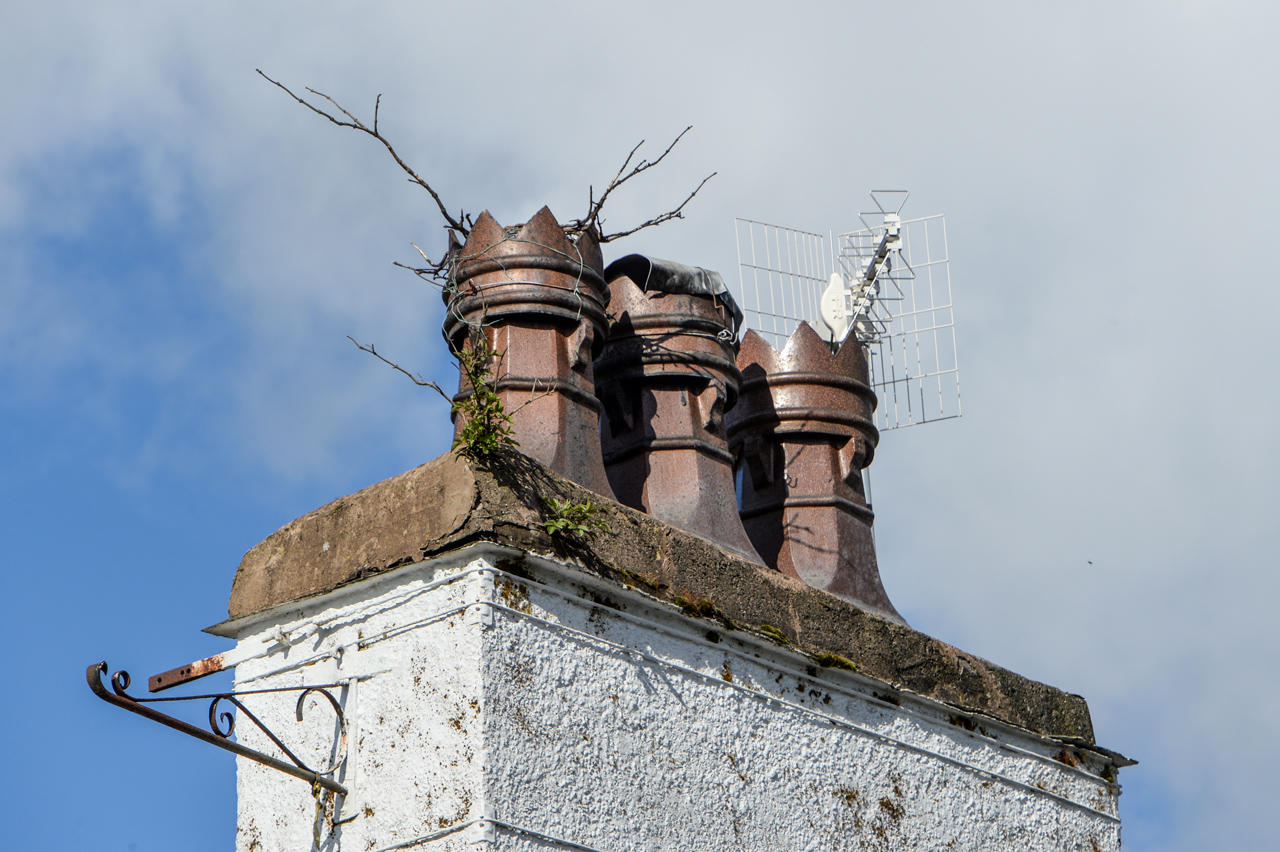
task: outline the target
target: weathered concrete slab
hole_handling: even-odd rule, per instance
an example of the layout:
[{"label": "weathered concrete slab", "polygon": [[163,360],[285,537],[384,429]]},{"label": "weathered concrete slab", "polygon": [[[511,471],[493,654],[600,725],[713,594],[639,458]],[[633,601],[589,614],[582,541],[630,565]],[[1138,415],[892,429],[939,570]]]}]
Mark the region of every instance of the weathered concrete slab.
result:
[{"label": "weathered concrete slab", "polygon": [[[486,470],[476,470],[450,454],[327,505],[288,524],[246,554],[234,580],[228,613],[235,619],[295,601],[477,541],[489,541],[574,562],[588,571],[681,607],[727,629],[745,629],[763,633],[831,664],[853,663],[861,673],[971,712],[985,714],[1042,735],[1073,739],[1093,746],[1092,726],[1085,699],[1010,672],[945,643],[725,551],[705,539],[674,528],[560,478],[531,458],[511,451]],[[606,528],[583,541],[547,534],[540,524],[552,514],[546,501],[552,498],[597,504]]]},{"label": "weathered concrete slab", "polygon": [[306,597],[347,583],[370,571],[380,571],[420,560],[423,544],[448,540],[470,517],[477,498],[476,482],[468,467],[449,453],[414,469],[334,501],[287,524],[248,552],[236,573],[228,608],[233,618]]}]

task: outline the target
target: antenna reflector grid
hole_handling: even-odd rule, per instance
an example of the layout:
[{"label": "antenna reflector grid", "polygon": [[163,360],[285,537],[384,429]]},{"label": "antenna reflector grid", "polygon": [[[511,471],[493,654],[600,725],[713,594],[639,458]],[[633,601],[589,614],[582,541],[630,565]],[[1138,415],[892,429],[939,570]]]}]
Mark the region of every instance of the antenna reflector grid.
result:
[{"label": "antenna reflector grid", "polygon": [[824,235],[747,219],[735,219],[739,269],[738,301],[744,312],[744,326],[753,329],[780,351],[801,321],[807,321],[821,332],[821,295],[828,285],[832,266],[829,248],[829,238]]},{"label": "antenna reflector grid", "polygon": [[939,215],[900,221],[885,211],[863,215],[864,223],[880,217],[881,223],[836,236],[836,264],[846,277],[864,274],[889,229],[896,225],[900,235],[876,278],[879,286],[867,321],[857,326],[859,336],[869,347],[872,382],[879,400],[876,412],[877,427],[882,431],[957,417],[962,414],[945,217]]}]

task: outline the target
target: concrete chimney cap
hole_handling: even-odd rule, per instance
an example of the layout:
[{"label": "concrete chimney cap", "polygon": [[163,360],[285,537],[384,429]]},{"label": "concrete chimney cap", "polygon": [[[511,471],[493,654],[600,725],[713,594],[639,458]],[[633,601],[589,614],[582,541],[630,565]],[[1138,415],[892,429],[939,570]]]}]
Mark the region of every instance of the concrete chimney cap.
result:
[{"label": "concrete chimney cap", "polygon": [[727,287],[720,273],[710,270],[637,254],[631,254],[614,261],[605,269],[605,281],[611,281],[622,276],[628,277],[643,291],[653,290],[665,293],[713,297],[727,309],[732,318],[732,330],[735,339],[743,321],[743,314]]}]

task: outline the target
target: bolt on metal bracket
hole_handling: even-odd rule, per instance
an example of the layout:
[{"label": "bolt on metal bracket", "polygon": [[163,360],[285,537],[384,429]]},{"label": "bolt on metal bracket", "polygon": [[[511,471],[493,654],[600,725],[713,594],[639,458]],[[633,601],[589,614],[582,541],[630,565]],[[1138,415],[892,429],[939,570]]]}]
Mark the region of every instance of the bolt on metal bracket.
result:
[{"label": "bolt on metal bracket", "polygon": [[[119,670],[111,675],[111,690],[101,679],[109,670],[108,664],[104,661],[87,666],[86,677],[90,689],[100,698],[107,702],[218,747],[305,781],[315,788],[324,788],[342,796],[347,796],[347,788],[332,779],[345,760],[347,748],[347,727],[341,704],[327,689],[341,684],[278,688],[211,694],[145,699],[129,695],[130,676],[127,671]],[[339,725],[339,741],[335,758],[329,766],[320,770],[311,769],[299,758],[238,699],[241,695],[298,691],[296,718],[301,723],[305,700],[312,695],[323,696],[335,712]],[[278,759],[233,741],[235,718],[230,712],[219,713],[219,706],[223,701],[231,704],[269,738],[273,744],[283,752],[288,761]],[[203,700],[210,700],[208,712],[209,731],[161,712],[147,705],[160,702]]]}]

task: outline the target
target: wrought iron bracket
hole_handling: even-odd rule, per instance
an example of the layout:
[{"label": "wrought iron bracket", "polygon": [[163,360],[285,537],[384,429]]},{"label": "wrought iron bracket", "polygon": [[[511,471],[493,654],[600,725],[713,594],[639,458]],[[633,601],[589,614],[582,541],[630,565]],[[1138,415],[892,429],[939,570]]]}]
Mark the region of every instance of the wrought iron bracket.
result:
[{"label": "wrought iron bracket", "polygon": [[[107,702],[213,745],[310,783],[317,791],[322,788],[344,796],[348,790],[332,778],[345,759],[347,740],[346,722],[341,705],[326,686],[294,687],[199,695],[144,699],[129,695],[130,676],[127,671],[119,670],[111,675],[111,690],[101,679],[109,670],[108,664],[104,661],[87,666],[86,677],[90,689],[100,698]],[[302,721],[305,700],[312,695],[323,696],[335,713],[339,722],[340,738],[336,755],[331,765],[321,770],[311,769],[300,759],[239,700],[241,695],[297,691],[296,719]],[[289,760],[282,760],[247,747],[231,739],[234,733],[235,717],[228,711],[218,712],[223,701],[230,704],[271,740]],[[161,702],[195,700],[210,700],[208,711],[209,731],[161,712],[147,705]]]}]

